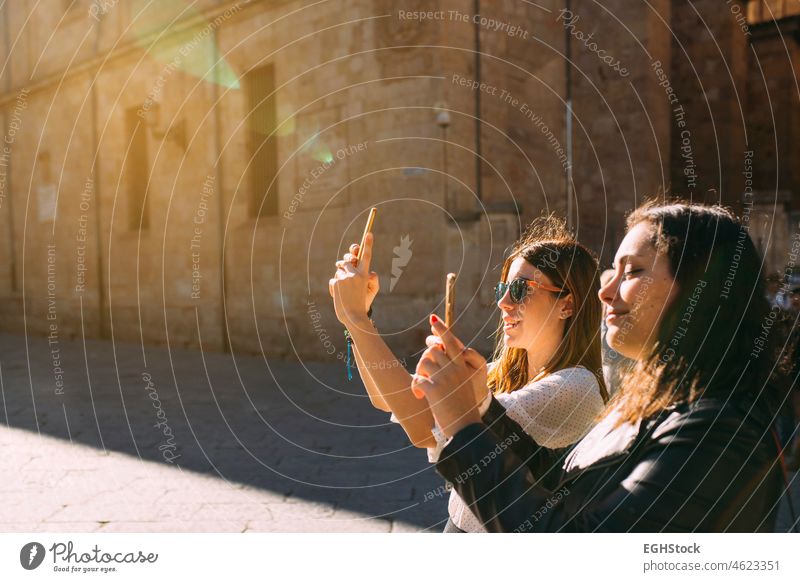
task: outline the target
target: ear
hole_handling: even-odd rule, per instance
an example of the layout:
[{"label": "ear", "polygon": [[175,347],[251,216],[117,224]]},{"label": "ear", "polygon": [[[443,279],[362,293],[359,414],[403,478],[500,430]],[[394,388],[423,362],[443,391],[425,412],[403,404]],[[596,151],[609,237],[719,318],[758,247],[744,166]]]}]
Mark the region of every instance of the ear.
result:
[{"label": "ear", "polygon": [[570,317],[574,314],[574,300],[573,296],[570,292],[568,295],[560,299],[559,319],[566,319]]}]

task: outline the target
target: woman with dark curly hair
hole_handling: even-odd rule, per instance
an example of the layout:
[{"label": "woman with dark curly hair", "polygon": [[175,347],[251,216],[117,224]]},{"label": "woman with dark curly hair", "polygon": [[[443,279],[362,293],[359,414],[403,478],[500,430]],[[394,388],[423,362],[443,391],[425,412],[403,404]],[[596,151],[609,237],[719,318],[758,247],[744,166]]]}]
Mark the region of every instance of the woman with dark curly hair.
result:
[{"label": "woman with dark curly hair", "polygon": [[616,254],[613,277],[600,289],[600,298],[607,305],[608,342],[613,349],[636,362],[599,422],[564,458],[538,446],[525,458],[507,444],[523,436],[494,401],[485,416],[478,415],[475,393],[486,371],[482,359],[438,323],[432,329],[443,340],[445,351],[428,348],[419,363],[413,385],[424,391],[435,419],[449,439],[436,466],[489,531],[669,531],[673,532],[772,531],[782,484],[778,447],[772,424],[785,400],[784,383],[773,380],[772,321],[760,271],[761,260],[744,224],[726,209],[686,203],[658,205],[650,202],[631,213],[627,232]]}]

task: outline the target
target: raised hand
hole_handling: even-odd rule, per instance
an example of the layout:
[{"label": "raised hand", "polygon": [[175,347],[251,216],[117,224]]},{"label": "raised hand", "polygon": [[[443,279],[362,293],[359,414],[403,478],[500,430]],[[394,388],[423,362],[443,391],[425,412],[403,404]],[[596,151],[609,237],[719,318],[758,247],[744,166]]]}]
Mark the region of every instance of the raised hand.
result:
[{"label": "raised hand", "polygon": [[444,324],[437,316],[431,316],[431,329],[441,342],[433,341],[420,359],[412,383],[412,387],[424,392],[437,423],[446,436],[451,436],[467,425],[481,421],[478,411],[478,394],[486,394],[487,367],[485,359],[472,349],[464,348],[463,344]]},{"label": "raised hand", "polygon": [[[486,360],[476,351],[471,348],[464,350],[464,346],[460,340],[453,334],[451,334],[458,346],[462,350],[467,364],[474,368],[477,372],[472,381],[476,401],[479,405],[488,394],[488,366]],[[442,339],[436,332],[442,329],[447,329],[447,326],[439,327],[432,324],[431,329],[432,335],[426,336],[426,344],[429,348],[437,346],[444,351],[444,344]]]},{"label": "raised hand", "polygon": [[364,319],[375,297],[379,291],[379,281],[377,273],[369,271],[372,256],[373,234],[369,233],[366,238],[365,247],[362,254],[357,243],[350,246],[350,252],[345,254],[342,260],[336,262],[337,269],[333,278],[329,280],[329,291],[334,300],[334,305],[337,319],[346,326],[351,325],[360,320]]}]

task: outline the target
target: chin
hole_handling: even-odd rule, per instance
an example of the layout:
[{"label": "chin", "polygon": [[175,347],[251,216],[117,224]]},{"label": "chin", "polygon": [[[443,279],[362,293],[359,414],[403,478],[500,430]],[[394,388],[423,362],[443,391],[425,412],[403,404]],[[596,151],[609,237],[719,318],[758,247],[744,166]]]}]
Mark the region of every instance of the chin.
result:
[{"label": "chin", "polygon": [[626,358],[635,359],[638,352],[629,344],[631,343],[625,341],[625,338],[618,338],[618,333],[619,329],[610,327],[607,333],[606,338],[608,345],[615,351]]},{"label": "chin", "polygon": [[611,348],[619,353],[622,353],[621,349],[624,349],[624,343],[623,338],[619,338],[618,335],[620,330],[617,326],[609,325],[607,329],[606,336],[606,342]]}]

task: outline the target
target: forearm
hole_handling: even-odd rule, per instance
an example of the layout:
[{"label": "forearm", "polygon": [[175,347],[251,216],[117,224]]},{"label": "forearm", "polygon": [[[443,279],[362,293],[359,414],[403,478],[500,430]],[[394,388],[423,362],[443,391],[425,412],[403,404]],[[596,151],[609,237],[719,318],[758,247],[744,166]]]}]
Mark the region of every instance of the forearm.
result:
[{"label": "forearm", "polygon": [[[770,527],[769,520],[781,490],[780,478],[769,438],[757,423],[748,426],[736,415],[718,419],[719,409],[712,408],[665,423],[656,423],[634,446],[631,455],[612,464],[602,463],[586,467],[574,478],[561,480],[555,487],[542,487],[530,470],[513,451],[508,438],[502,439],[481,422],[463,428],[443,450],[436,468],[443,477],[453,483],[455,490],[489,531],[548,532],[552,531],[669,532],[704,531],[762,531]],[[731,440],[732,433],[740,441],[733,446]]]},{"label": "forearm", "polygon": [[355,323],[348,328],[354,343],[354,348],[360,361],[356,360],[363,380],[371,382],[371,386],[367,388],[372,398],[371,388],[375,396],[374,403],[379,398],[394,414],[414,445],[422,448],[435,446],[435,440],[430,432],[435,423],[426,400],[418,400],[411,391],[411,376],[400,363],[369,320],[365,319]]},{"label": "forearm", "polygon": [[513,439],[508,437],[502,439],[482,423],[475,423],[461,430],[443,451],[437,464],[437,472],[450,482],[459,495],[490,532],[505,532],[522,531],[532,517],[545,506],[552,492],[535,484],[536,480],[526,466],[512,451]]},{"label": "forearm", "polygon": [[371,402],[374,407],[385,412],[391,412],[391,410],[378,389],[372,377],[372,375],[368,367],[365,363],[355,343],[353,343],[353,351],[358,371]]}]

